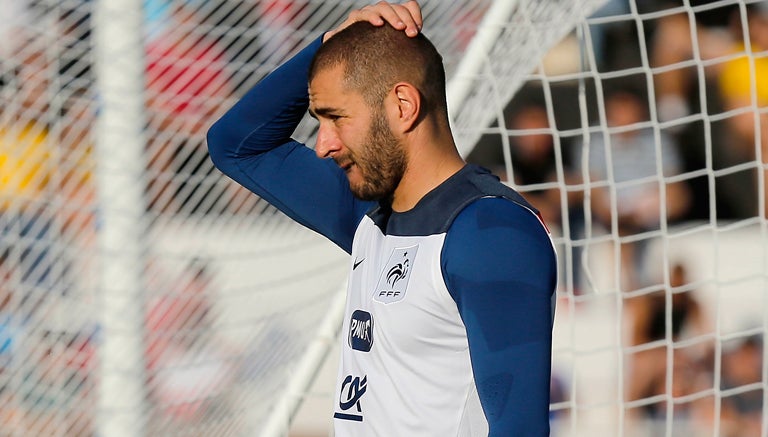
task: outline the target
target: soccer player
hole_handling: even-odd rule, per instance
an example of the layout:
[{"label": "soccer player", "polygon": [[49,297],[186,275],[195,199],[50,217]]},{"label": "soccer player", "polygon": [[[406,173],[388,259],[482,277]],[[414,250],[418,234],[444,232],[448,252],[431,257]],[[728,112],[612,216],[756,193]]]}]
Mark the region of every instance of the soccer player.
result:
[{"label": "soccer player", "polygon": [[[352,255],[333,418],[336,436],[547,436],[554,290],[556,285],[556,258],[549,234],[532,205],[485,170],[465,163],[458,154],[449,125],[442,58],[421,31],[422,21],[419,5],[413,1],[402,4],[380,3],[352,12],[342,25],[318,39],[259,83],[210,128],[208,138],[211,158],[222,171],[299,222],[325,236]],[[320,122],[314,151],[289,138],[307,110]]]}]

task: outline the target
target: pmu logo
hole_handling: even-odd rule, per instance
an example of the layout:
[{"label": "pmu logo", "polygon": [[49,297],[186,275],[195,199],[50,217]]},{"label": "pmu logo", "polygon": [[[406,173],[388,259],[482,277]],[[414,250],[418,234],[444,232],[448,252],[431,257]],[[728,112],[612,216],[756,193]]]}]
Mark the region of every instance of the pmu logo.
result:
[{"label": "pmu logo", "polygon": [[353,312],[350,320],[348,340],[349,344],[352,349],[365,352],[369,352],[371,350],[373,341],[373,319],[371,314],[365,311],[357,310]]},{"label": "pmu logo", "polygon": [[394,249],[389,259],[382,272],[373,296],[375,301],[387,304],[397,302],[403,300],[405,296],[418,247],[417,245],[404,248],[398,248]]},{"label": "pmu logo", "polygon": [[347,375],[341,386],[339,400],[339,408],[344,412],[335,412],[334,418],[345,420],[359,421],[363,421],[362,410],[360,400],[365,393],[367,388],[367,375],[362,378],[358,377],[354,377],[351,375]]}]

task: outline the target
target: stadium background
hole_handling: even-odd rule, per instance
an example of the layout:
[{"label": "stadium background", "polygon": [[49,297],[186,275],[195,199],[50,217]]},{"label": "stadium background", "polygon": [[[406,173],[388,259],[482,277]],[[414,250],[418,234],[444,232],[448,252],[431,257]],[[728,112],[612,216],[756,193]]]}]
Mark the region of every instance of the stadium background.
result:
[{"label": "stadium background", "polygon": [[[292,435],[328,435],[336,340],[323,335],[324,320],[343,288],[348,259],[339,249],[285,219],[281,214],[220,176],[208,161],[203,137],[207,126],[241,94],[295,51],[364,2],[297,0],[242,1],[216,0],[0,0],[0,241],[2,245],[0,319],[0,425],[3,435],[250,435],[258,431],[290,385],[302,355],[318,346],[330,359],[313,364],[320,375],[308,392],[293,394],[306,400],[292,428]],[[508,70],[478,68],[469,88],[491,87],[491,94],[470,91],[458,120],[481,120],[472,128],[456,126],[469,159],[491,167],[527,196],[536,197],[548,216],[562,264],[555,332],[552,418],[555,435],[765,435],[766,362],[762,345],[767,322],[768,246],[765,215],[764,133],[752,123],[753,138],[742,138],[741,119],[765,117],[764,45],[759,44],[766,1],[654,2],[518,1],[502,36],[521,42],[499,44],[486,63],[506,61]],[[674,173],[650,178],[655,184],[687,186],[684,211],[654,228],[625,233],[617,228],[619,204],[612,205],[613,221],[601,222],[585,200],[588,184],[565,176],[585,171],[571,155],[590,133],[593,139],[636,129],[670,137],[680,163]],[[449,77],[462,70],[467,48],[489,9],[504,2],[468,0],[459,2],[425,1],[426,31],[444,54]],[[644,100],[648,113],[629,127],[609,124],[606,96],[625,85]],[[750,41],[752,80],[728,78],[726,65],[739,58],[740,40]],[[542,167],[526,166],[516,152],[526,141],[553,152]],[[544,108],[545,124],[517,125],[515,116],[534,106]],[[650,302],[657,303],[655,338],[638,337]],[[741,107],[728,106],[727,97],[740,92],[732,83],[745,84],[752,100]],[[629,268],[619,254],[640,241],[642,255]],[[307,119],[296,136],[311,140],[315,126]],[[618,182],[607,183],[616,192],[648,180]],[[661,363],[651,375],[641,371],[648,359]],[[675,264],[685,267],[681,283],[673,274]],[[662,168],[667,155],[656,153],[654,164]]]}]

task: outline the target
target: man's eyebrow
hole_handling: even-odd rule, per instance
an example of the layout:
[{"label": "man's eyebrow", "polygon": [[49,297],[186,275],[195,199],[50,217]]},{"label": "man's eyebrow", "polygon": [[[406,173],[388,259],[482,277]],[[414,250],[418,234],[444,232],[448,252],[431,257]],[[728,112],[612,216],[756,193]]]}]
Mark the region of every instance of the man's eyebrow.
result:
[{"label": "man's eyebrow", "polygon": [[322,107],[314,108],[310,107],[308,110],[310,116],[316,119],[319,117],[327,116],[330,114],[334,114],[339,112],[337,109],[328,107]]}]

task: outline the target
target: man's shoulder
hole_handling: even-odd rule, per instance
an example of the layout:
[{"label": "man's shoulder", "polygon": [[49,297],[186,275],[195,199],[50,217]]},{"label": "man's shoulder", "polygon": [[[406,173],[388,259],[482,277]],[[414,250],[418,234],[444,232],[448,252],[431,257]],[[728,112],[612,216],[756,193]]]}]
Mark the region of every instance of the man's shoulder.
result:
[{"label": "man's shoulder", "polygon": [[[470,205],[474,205],[473,210],[481,211],[485,214],[504,214],[504,211],[517,210],[538,214],[537,210],[517,191],[500,181],[498,177],[482,167],[472,166],[468,170],[466,177],[466,186],[460,190],[466,194],[462,202],[454,213],[454,218],[465,211]],[[487,199],[498,199],[495,201],[482,201]]]},{"label": "man's shoulder", "polygon": [[517,229],[527,229],[531,231],[537,231],[544,230],[543,234],[548,234],[549,231],[538,210],[523,197],[520,193],[503,183],[495,176],[481,169],[467,178],[475,186],[476,195],[467,199],[460,209],[456,210],[451,223],[452,228],[456,221],[461,221],[459,227],[463,229],[483,229],[513,227]]},{"label": "man's shoulder", "polygon": [[476,191],[476,198],[485,197],[502,197],[527,207],[533,208],[521,194],[509,186],[505,184],[495,175],[485,168],[477,166],[468,166],[466,181],[474,187]]}]

